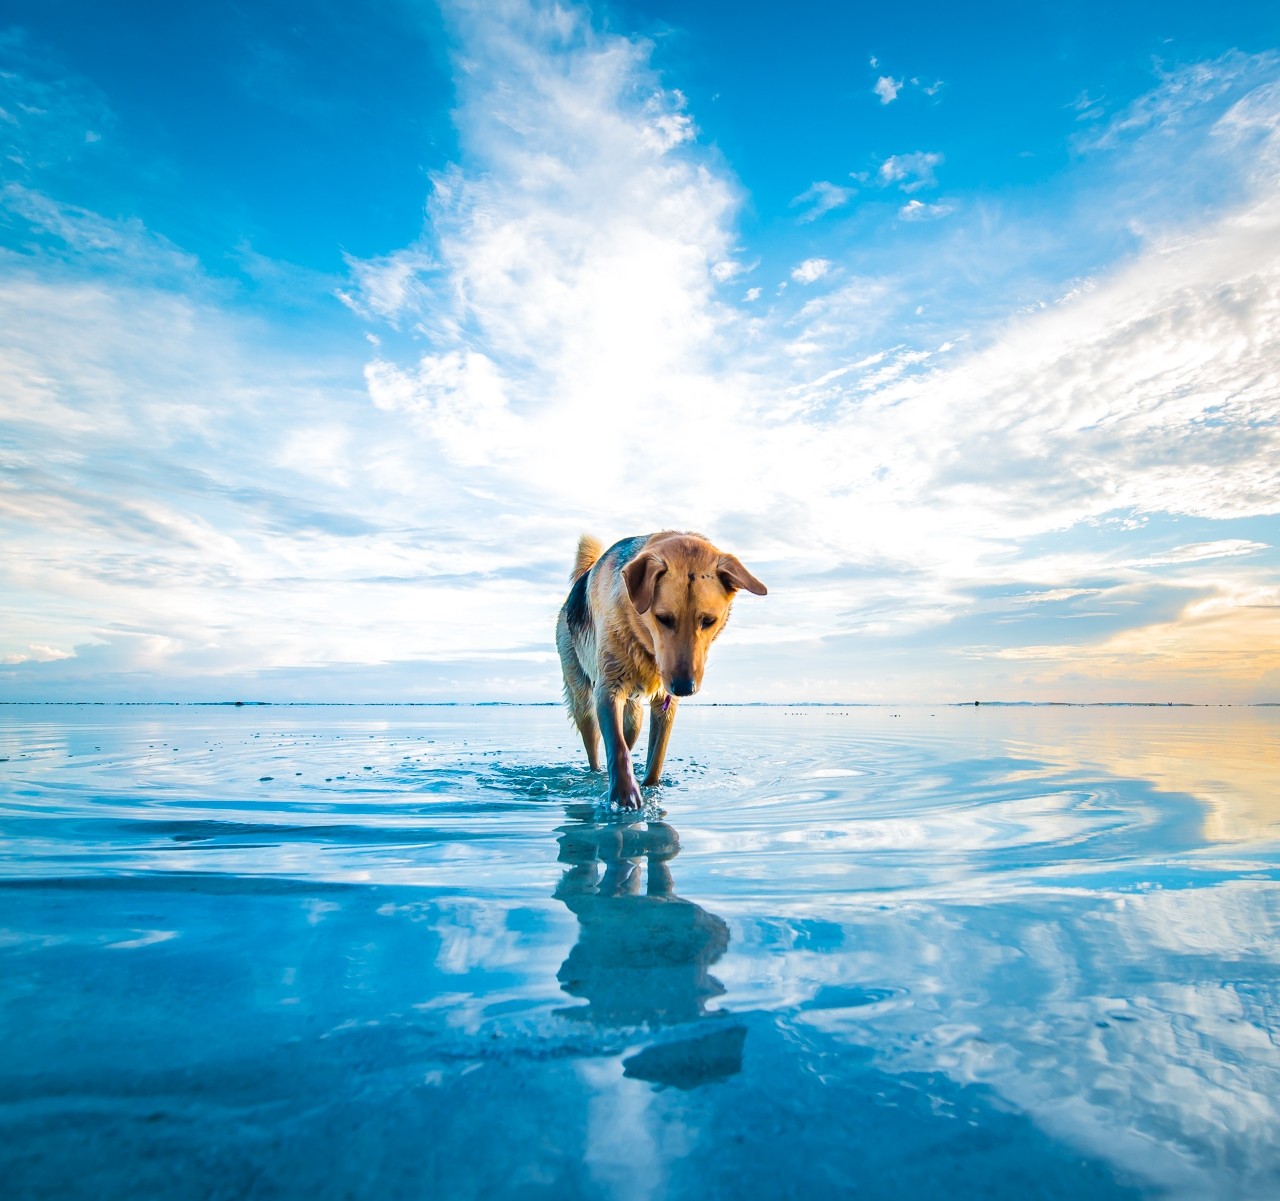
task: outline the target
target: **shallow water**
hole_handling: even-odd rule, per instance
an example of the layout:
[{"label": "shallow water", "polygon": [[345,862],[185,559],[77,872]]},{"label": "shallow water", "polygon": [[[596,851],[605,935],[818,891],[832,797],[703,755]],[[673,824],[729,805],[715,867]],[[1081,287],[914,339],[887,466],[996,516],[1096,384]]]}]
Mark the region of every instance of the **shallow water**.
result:
[{"label": "shallow water", "polygon": [[1087,1197],[1275,1198],[1280,1183],[1280,709],[737,709],[684,707],[664,782],[639,820],[600,811],[602,790],[558,709],[540,708],[3,707],[0,716],[0,1174],[12,1197],[339,1198]]}]

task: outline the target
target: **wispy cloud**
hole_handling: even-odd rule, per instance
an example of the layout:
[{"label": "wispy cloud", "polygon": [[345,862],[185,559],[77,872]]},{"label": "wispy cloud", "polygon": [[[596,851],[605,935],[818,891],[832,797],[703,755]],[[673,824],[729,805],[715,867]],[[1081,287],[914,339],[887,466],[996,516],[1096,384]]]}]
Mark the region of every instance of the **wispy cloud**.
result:
[{"label": "wispy cloud", "polygon": [[[1242,84],[1273,73],[1280,60],[1273,52],[1257,57],[1233,51],[1216,60],[1161,70],[1159,85],[1132,102],[1101,128],[1081,135],[1080,146],[1095,150],[1115,148],[1136,134],[1155,132],[1167,138],[1192,125],[1215,119],[1213,102],[1230,95]],[[1100,105],[1083,94],[1076,104],[1084,113],[1094,113]]]},{"label": "wispy cloud", "polygon": [[380,259],[360,260],[346,255],[346,262],[352,278],[351,287],[335,289],[335,295],[359,316],[384,318],[395,324],[400,314],[419,308],[429,298],[429,290],[423,279],[433,268],[433,260],[420,247],[411,247]]},{"label": "wispy cloud", "polygon": [[116,117],[96,87],[65,69],[54,71],[18,26],[0,31],[0,138],[8,181],[28,183],[51,164],[98,163],[116,126]]},{"label": "wispy cloud", "polygon": [[1189,564],[1217,559],[1247,556],[1269,549],[1268,544],[1246,539],[1221,539],[1207,542],[1200,542],[1178,546],[1166,551],[1145,556],[1137,562],[1145,566],[1155,566]]},{"label": "wispy cloud", "polygon": [[896,184],[904,191],[909,193],[924,188],[936,186],[936,168],[943,162],[943,155],[933,152],[916,152],[908,154],[891,156],[882,163],[878,175],[883,185]]},{"label": "wispy cloud", "polygon": [[928,204],[916,199],[912,199],[898,210],[899,215],[903,220],[912,221],[930,220],[944,217],[953,211],[951,206],[940,203]]},{"label": "wispy cloud", "polygon": [[61,202],[21,184],[9,183],[0,192],[0,202],[10,217],[18,219],[36,236],[45,255],[59,259],[91,257],[97,266],[128,270],[132,278],[155,282],[187,279],[196,267],[196,259],[162,236],[151,231],[137,218],[111,219],[82,207]]},{"label": "wispy cloud", "polygon": [[817,181],[791,201],[792,206],[805,206],[799,217],[800,221],[806,223],[814,221],[828,213],[847,204],[858,193],[855,188],[840,186],[828,181]]}]

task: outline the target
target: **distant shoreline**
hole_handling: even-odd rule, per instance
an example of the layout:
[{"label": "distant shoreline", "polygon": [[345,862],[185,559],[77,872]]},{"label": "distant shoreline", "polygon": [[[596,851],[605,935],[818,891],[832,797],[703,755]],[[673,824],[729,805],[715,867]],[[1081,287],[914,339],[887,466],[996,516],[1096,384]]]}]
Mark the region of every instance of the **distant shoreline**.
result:
[{"label": "distant shoreline", "polygon": [[[914,702],[702,702],[699,707],[716,708],[824,709],[981,708],[1195,708],[1280,708],[1280,701],[1236,703],[1142,701],[1077,702],[1063,701],[980,701]],[[312,708],[560,708],[561,701],[526,702],[504,701],[376,701],[354,702],[330,701],[177,701],[155,700],[133,701],[71,700],[0,700],[0,706],[131,707]]]}]

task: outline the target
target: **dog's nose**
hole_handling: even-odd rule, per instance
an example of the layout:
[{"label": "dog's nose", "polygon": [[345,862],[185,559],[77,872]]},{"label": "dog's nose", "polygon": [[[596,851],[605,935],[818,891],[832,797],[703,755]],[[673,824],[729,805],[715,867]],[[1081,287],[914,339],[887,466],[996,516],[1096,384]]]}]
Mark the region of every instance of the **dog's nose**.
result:
[{"label": "dog's nose", "polygon": [[691,696],[695,690],[694,680],[690,677],[674,677],[671,681],[670,690],[673,694],[679,697],[684,697]]}]

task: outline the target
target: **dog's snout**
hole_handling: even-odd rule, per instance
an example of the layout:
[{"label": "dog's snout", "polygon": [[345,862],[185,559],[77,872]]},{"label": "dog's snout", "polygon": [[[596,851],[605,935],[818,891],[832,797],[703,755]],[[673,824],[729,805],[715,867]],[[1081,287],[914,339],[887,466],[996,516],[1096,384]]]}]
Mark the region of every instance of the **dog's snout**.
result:
[{"label": "dog's snout", "polygon": [[691,696],[695,690],[695,683],[691,676],[672,677],[670,687],[670,691],[675,695],[679,697],[684,697]]}]

